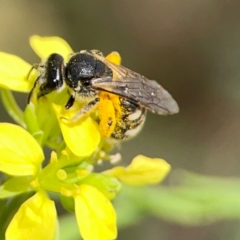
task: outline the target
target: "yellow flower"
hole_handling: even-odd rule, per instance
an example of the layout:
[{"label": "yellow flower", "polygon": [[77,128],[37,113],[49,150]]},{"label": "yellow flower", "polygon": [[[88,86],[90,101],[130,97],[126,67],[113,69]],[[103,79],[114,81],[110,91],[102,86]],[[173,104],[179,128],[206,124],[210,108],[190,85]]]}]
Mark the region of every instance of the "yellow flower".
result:
[{"label": "yellow flower", "polygon": [[[28,63],[19,57],[14,55],[3,52],[0,52],[0,87],[6,88],[12,90],[20,92],[28,92],[32,89],[34,81],[36,80],[36,70],[32,69],[32,75],[31,73],[28,80],[28,78],[32,65]],[[62,55],[67,62],[68,56],[73,52],[71,48],[66,41],[58,37],[49,37],[31,36],[30,39],[30,44],[33,49],[36,53],[41,59],[45,59],[52,53],[58,53]]]},{"label": "yellow flower", "polygon": [[57,53],[63,56],[66,62],[67,60],[68,62],[69,54],[73,53],[73,51],[72,49],[66,41],[59,37],[42,37],[35,35],[30,37],[30,44],[32,48],[35,52],[40,58],[41,59],[46,59],[49,55],[53,53]]},{"label": "yellow flower", "polygon": [[28,239],[43,240],[53,240],[56,233],[57,221],[57,215],[54,202],[52,200],[48,199],[44,192],[37,192],[35,195],[22,204],[17,212],[11,221],[7,229],[5,237],[6,237],[6,240],[24,240]]},{"label": "yellow flower", "polygon": [[29,80],[27,77],[29,72],[31,68],[31,65],[22,59],[17,56],[10,54],[2,52],[0,52],[0,87],[5,88],[16,91],[25,92],[29,92],[31,89],[33,85],[34,80],[34,74],[31,74]]},{"label": "yellow flower", "polygon": [[81,235],[84,240],[94,240],[92,239],[101,240],[107,240],[116,239],[117,233],[116,218],[116,214],[114,209],[111,203],[104,194],[94,187],[90,185],[84,184],[79,185],[79,186],[75,184],[73,189],[62,188],[61,194],[64,196],[64,200],[67,205],[71,205],[69,198],[74,199],[74,209],[78,225]]},{"label": "yellow flower", "polygon": [[41,164],[44,159],[43,151],[34,138],[27,132],[22,128],[16,125],[8,123],[0,123],[0,149],[1,155],[0,166],[0,170],[8,174],[16,176],[20,176],[35,175],[40,168]]},{"label": "yellow flower", "polygon": [[[15,125],[7,123],[0,123],[0,148],[1,152],[0,171],[10,175],[14,176],[0,187],[0,196],[12,196],[14,191],[16,193],[33,190],[37,193],[22,204],[9,225],[6,234],[6,240],[25,239],[54,239],[56,235],[56,210],[53,201],[47,198],[46,190],[60,193],[69,209],[75,209],[77,221],[83,240],[100,240],[117,239],[116,216],[114,209],[109,199],[112,200],[121,189],[120,181],[126,184],[132,185],[155,184],[163,180],[170,170],[170,165],[162,159],[153,159],[140,155],[136,157],[128,167],[116,167],[101,173],[94,173],[92,164],[100,158],[110,158],[106,152],[107,144],[104,139],[109,138],[118,119],[117,112],[119,105],[119,98],[112,94],[105,92],[100,94],[100,101],[98,107],[98,112],[93,112],[76,121],[70,121],[79,111],[82,106],[78,101],[67,111],[64,106],[65,102],[57,92],[50,93],[37,102],[35,91],[30,103],[26,108],[24,115],[24,123],[31,135],[23,129]],[[28,74],[32,66],[16,56],[0,52],[0,87],[16,91],[29,92],[38,75],[35,69],[28,78]],[[52,53],[61,54],[67,63],[70,54],[73,52],[71,48],[63,39],[56,37],[47,37],[31,36],[30,45],[41,59],[45,59]],[[59,154],[53,153],[49,164],[42,169],[41,165],[44,158],[43,151],[35,139],[41,144],[56,143],[52,148],[57,150]],[[117,52],[113,52],[105,58],[116,64],[121,64],[121,57]],[[16,186],[19,179],[25,184]],[[64,98],[68,98],[66,85]],[[60,127],[64,140],[60,138]],[[109,127],[109,118],[113,122]],[[59,140],[62,145],[57,145]],[[99,118],[99,124],[95,121]]]},{"label": "yellow flower", "polygon": [[129,166],[125,168],[120,166],[106,171],[104,173],[109,175],[114,176],[124,183],[130,185],[135,185],[154,184],[158,183],[164,179],[169,172],[171,168],[171,167],[165,160],[157,158],[152,159],[142,155],[138,155],[133,159],[131,164]]},{"label": "yellow flower", "polygon": [[[41,166],[41,164],[44,158],[43,152],[41,148],[33,137],[21,127],[8,123],[0,123],[0,149],[1,153],[0,166],[0,171],[1,171],[14,176],[36,176]],[[23,203],[11,221],[6,232],[6,240],[33,239],[46,239],[52,240],[56,230],[56,210],[54,204],[54,202],[48,199],[43,191],[37,193],[32,197]],[[13,189],[18,187],[16,186],[12,186]],[[30,181],[29,186],[30,188]]]},{"label": "yellow flower", "polygon": [[76,216],[81,235],[83,239],[90,240],[107,240],[116,239],[117,235],[116,220],[116,214],[113,207],[111,203],[103,194],[93,187],[88,185],[81,185],[79,188],[79,193],[74,196]]},{"label": "yellow flower", "polygon": [[53,103],[53,108],[56,114],[65,141],[70,150],[76,155],[79,156],[88,156],[92,154],[96,149],[100,141],[100,136],[98,126],[96,122],[90,117],[89,116],[80,121],[75,122],[67,121],[61,119],[62,116],[66,117],[70,119],[73,115],[71,114],[75,112],[73,112],[66,110],[61,106],[54,104]]},{"label": "yellow flower", "polygon": [[[97,239],[102,240],[115,239],[117,234],[116,221],[116,215],[113,207],[110,201],[98,190],[94,187],[86,184],[80,184],[80,185],[54,180],[59,178],[60,171],[65,173],[65,177],[59,180],[63,180],[67,177],[67,173],[63,170],[59,170],[55,167],[58,163],[61,166],[63,159],[58,160],[57,155],[53,153],[50,164],[41,171],[41,164],[44,158],[42,150],[34,138],[29,133],[19,126],[8,123],[0,123],[0,144],[1,148],[0,171],[15,176],[32,176],[28,182],[28,188],[22,185],[22,188],[27,190],[31,189],[37,191],[35,195],[22,204],[17,212],[14,216],[9,225],[6,232],[6,240],[44,239],[49,240],[53,240],[56,233],[57,216],[54,204],[46,195],[45,190],[51,190],[54,184],[55,190],[66,188],[62,193],[74,197],[76,215],[80,231],[84,240],[88,240]],[[19,183],[13,179],[8,180],[8,186],[12,191],[21,189],[21,186],[15,186]],[[0,191],[5,189],[1,187]],[[60,184],[60,187],[55,186]]]}]

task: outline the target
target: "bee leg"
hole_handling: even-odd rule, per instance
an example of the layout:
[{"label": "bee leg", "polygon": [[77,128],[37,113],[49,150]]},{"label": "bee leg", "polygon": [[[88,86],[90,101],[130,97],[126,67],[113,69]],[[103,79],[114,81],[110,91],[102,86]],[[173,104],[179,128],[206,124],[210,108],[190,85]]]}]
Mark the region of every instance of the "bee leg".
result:
[{"label": "bee leg", "polygon": [[72,95],[71,95],[66,105],[65,106],[66,109],[68,109],[72,107],[75,101],[75,97]]},{"label": "bee leg", "polygon": [[39,88],[40,92],[37,95],[37,97],[38,99],[43,96],[44,96],[56,90],[57,90],[63,86],[63,80],[61,79],[55,79],[55,81],[51,80],[52,79],[47,79],[47,81],[45,83],[41,84],[40,89]]},{"label": "bee leg", "polygon": [[34,84],[33,88],[31,90],[28,95],[27,102],[29,104],[31,100],[31,98],[33,94],[34,90],[36,87],[37,83],[39,79],[39,77],[38,77]]},{"label": "bee leg", "polygon": [[76,121],[84,116],[88,113],[95,109],[97,106],[100,100],[99,98],[95,98],[95,99],[91,101],[86,105],[82,108],[81,109],[72,119],[69,120],[71,121]]},{"label": "bee leg", "polygon": [[74,121],[73,122],[78,120],[80,119],[88,113],[95,109],[97,106],[100,100],[99,98],[95,98],[95,99],[91,101],[82,108],[81,109],[74,117],[69,119],[64,117],[62,117],[60,118],[66,120],[70,121]]}]

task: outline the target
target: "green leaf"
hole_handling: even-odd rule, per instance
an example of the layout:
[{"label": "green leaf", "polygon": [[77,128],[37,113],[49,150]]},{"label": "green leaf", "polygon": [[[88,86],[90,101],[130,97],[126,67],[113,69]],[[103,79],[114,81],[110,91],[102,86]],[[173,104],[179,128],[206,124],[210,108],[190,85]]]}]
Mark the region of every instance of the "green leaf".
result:
[{"label": "green leaf", "polygon": [[134,225],[141,221],[145,216],[144,212],[142,211],[140,206],[134,206],[132,201],[129,201],[128,194],[124,189],[114,201],[114,204],[115,210],[117,214],[117,223],[118,227],[123,228]]},{"label": "green leaf", "polygon": [[189,226],[204,225],[223,220],[227,220],[240,219],[240,191],[239,193],[240,183],[239,179],[229,179],[209,177],[192,174],[188,174],[179,181],[185,185],[166,187],[153,187],[149,188],[145,187],[124,187],[122,192],[117,199],[116,197],[115,204],[118,215],[118,222],[120,226],[132,225],[138,220],[149,214],[167,221]]}]

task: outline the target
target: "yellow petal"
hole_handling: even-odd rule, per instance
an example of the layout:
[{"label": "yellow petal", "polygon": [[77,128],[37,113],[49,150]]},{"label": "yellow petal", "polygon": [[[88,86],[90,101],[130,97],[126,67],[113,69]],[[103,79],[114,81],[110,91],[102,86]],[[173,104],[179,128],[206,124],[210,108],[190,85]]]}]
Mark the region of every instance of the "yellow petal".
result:
[{"label": "yellow petal", "polygon": [[115,51],[113,52],[112,52],[106,56],[106,59],[111,62],[116,64],[119,65],[121,64],[121,57],[119,53]]},{"label": "yellow petal", "polygon": [[6,234],[6,240],[25,240],[29,239],[40,240],[53,240],[56,231],[56,227],[57,219],[55,206],[54,202],[49,199],[42,193],[36,193],[36,194],[21,205],[21,206],[11,221],[7,229]]},{"label": "yellow petal", "polygon": [[129,185],[155,184],[163,180],[169,172],[171,168],[171,167],[165,160],[158,158],[149,158],[140,154],[133,159],[131,164],[126,168],[122,167],[116,167],[110,170],[104,172],[104,173],[109,174],[116,177],[121,181]]},{"label": "yellow petal", "polygon": [[70,150],[77,156],[88,156],[92,154],[96,149],[100,141],[100,134],[98,126],[96,122],[89,116],[74,122],[70,120],[62,119],[60,118],[63,117],[70,119],[77,113],[76,111],[66,110],[61,106],[53,104],[53,107],[57,116],[62,133],[65,141]]},{"label": "yellow petal", "polygon": [[[10,54],[2,52],[0,52],[0,87],[6,88],[12,90],[22,92],[28,92],[32,89],[34,79],[30,78],[31,79],[27,79],[27,77],[32,66],[17,56]],[[31,76],[33,75],[32,73]]]},{"label": "yellow petal", "polygon": [[75,196],[74,201],[75,199],[75,211],[77,220],[81,235],[84,240],[105,240],[116,239],[117,235],[116,220],[116,215],[113,207],[110,201],[100,192],[92,186],[84,185],[80,185],[80,194]]},{"label": "yellow petal", "polygon": [[67,60],[68,62],[69,54],[73,53],[73,51],[67,42],[63,39],[59,37],[42,37],[35,35],[33,36],[31,36],[29,41],[32,48],[38,56],[42,59],[46,59],[49,55],[53,53],[57,53],[63,56],[66,62]]},{"label": "yellow petal", "polygon": [[36,174],[36,173],[40,167],[40,165],[44,158],[43,152],[41,148],[33,137],[25,130],[21,127],[13,124],[7,123],[0,123],[0,150],[1,154],[0,163],[0,170],[8,174],[17,176],[32,175]]}]

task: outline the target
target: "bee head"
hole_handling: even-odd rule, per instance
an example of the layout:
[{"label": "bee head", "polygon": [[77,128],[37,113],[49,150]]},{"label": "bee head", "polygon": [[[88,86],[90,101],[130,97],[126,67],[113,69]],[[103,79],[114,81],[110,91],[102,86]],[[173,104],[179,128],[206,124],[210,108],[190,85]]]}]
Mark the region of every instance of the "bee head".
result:
[{"label": "bee head", "polygon": [[91,80],[97,78],[103,77],[106,73],[106,68],[107,68],[105,64],[97,59],[92,55],[91,56],[91,51],[82,51],[79,53],[77,53],[72,56],[69,61],[67,65],[66,72],[66,84],[73,88],[77,88],[80,84],[80,86],[84,86],[86,87],[91,85]]},{"label": "bee head", "polygon": [[47,59],[36,65],[33,65],[33,68],[36,68],[38,72],[38,76],[36,80],[33,88],[30,93],[28,98],[28,102],[29,102],[33,91],[36,86],[39,85],[39,91],[37,95],[37,99],[48,94],[55,90],[57,90],[63,85],[65,66],[64,60],[62,56],[56,53],[52,53]]}]

